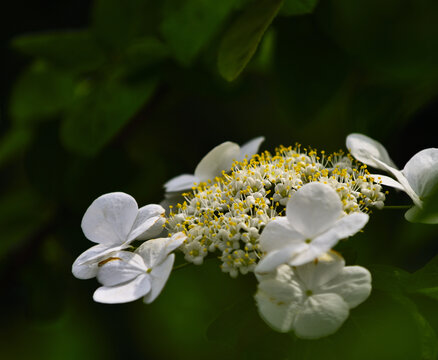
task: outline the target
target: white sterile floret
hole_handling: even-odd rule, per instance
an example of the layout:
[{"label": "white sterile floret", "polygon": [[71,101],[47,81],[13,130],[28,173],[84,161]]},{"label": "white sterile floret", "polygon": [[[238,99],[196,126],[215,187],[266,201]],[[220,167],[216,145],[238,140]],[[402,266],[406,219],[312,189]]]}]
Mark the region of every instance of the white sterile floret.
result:
[{"label": "white sterile floret", "polygon": [[96,199],[90,206],[84,214],[81,225],[85,236],[91,241],[99,244],[83,252],[74,262],[72,266],[72,272],[74,276],[80,279],[88,279],[95,276],[98,268],[98,263],[110,256],[115,252],[129,247],[131,242],[135,240],[145,240],[158,235],[163,229],[163,225],[165,221],[164,215],[165,209],[159,205],[153,204],[147,205],[139,209],[135,199],[130,195],[120,192],[115,192],[103,195]]},{"label": "white sterile floret", "polygon": [[[362,134],[351,134],[347,136],[346,144],[352,155],[358,160],[366,164],[388,172],[395,177],[395,180],[390,177],[382,175],[371,175],[384,185],[389,186],[404,191],[412,199],[414,206],[405,215],[407,220],[412,221],[423,206],[423,200],[430,195],[432,191],[438,183],[438,148],[430,148],[422,150],[413,156],[406,164],[404,168],[400,171],[390,158],[382,144]],[[424,222],[434,223],[438,223],[438,217],[426,219]]]},{"label": "white sterile floret", "polygon": [[264,273],[273,271],[280,264],[301,265],[315,259],[331,249],[339,240],[353,235],[361,229],[368,222],[368,214],[357,212],[346,215],[343,209],[343,204],[335,190],[327,184],[313,182],[305,185],[295,192],[287,204],[285,217],[277,217],[266,226],[260,237],[260,249],[267,253],[260,261],[256,268],[256,273]]},{"label": "white sterile floret", "polygon": [[274,330],[281,332],[294,331],[299,338],[315,339],[329,335],[337,331],[348,317],[350,309],[356,307],[368,297],[371,291],[371,276],[368,270],[359,266],[346,266],[342,257],[332,252],[323,255],[316,260],[298,267],[290,266],[285,264],[278,267],[275,273],[270,277],[261,277],[255,297],[260,315]]},{"label": "white sterile floret", "polygon": [[225,142],[217,146],[207,153],[197,166],[195,170],[194,174],[184,174],[176,177],[163,184],[167,193],[182,192],[191,189],[196,183],[205,182],[221,175],[223,171],[229,171],[234,161],[242,161],[246,156],[250,157],[258,152],[260,144],[264,141],[264,137],[257,137],[241,146],[233,142]]},{"label": "white sterile floret", "polygon": [[96,302],[107,303],[124,303],[134,301],[142,297],[145,303],[149,304],[160,294],[169,276],[173,266],[175,255],[171,253],[180,246],[187,237],[181,233],[176,233],[172,237],[153,239],[145,242],[133,252],[121,251],[116,253],[111,257],[100,263],[97,275],[97,279],[103,286],[99,287],[94,293],[93,298]]}]

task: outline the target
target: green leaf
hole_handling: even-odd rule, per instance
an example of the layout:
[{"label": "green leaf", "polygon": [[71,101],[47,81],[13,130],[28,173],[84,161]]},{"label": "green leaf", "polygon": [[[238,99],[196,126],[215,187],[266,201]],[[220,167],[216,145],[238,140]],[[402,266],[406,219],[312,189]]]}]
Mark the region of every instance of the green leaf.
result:
[{"label": "green leaf", "polygon": [[216,33],[227,16],[239,1],[235,0],[223,0],[219,1],[203,0],[181,0],[177,1],[167,0],[164,6],[164,18],[160,29],[162,34],[172,51],[176,59],[183,65],[189,65],[196,57],[202,49],[212,38]]},{"label": "green leaf", "polygon": [[373,282],[373,288],[393,294],[411,293],[420,294],[438,300],[438,254],[424,266],[424,267],[412,274],[396,267],[384,265],[372,265],[368,267],[372,274]]},{"label": "green leaf", "polygon": [[12,46],[16,49],[26,54],[43,59],[61,68],[74,72],[85,72],[94,70],[100,67],[105,60],[105,56],[90,32],[83,30],[77,31],[68,31],[52,32],[30,35],[25,35],[17,37],[12,41]]},{"label": "green leaf", "polygon": [[15,128],[8,131],[0,140],[0,167],[12,159],[18,153],[22,151],[27,147],[30,142],[32,138],[32,133],[29,129]]},{"label": "green leaf", "polygon": [[21,74],[13,87],[10,102],[10,114],[14,122],[20,124],[30,124],[37,121],[55,116],[70,105],[73,97],[75,84],[73,77],[69,74],[58,70],[41,61],[35,62]]},{"label": "green leaf", "polygon": [[404,305],[407,310],[411,315],[413,319],[420,338],[421,358],[423,360],[436,360],[438,355],[438,341],[437,336],[435,332],[429,323],[419,311],[414,303],[406,297],[397,297],[397,300]]},{"label": "green leaf", "polygon": [[318,3],[318,0],[285,0],[280,12],[281,15],[288,16],[300,15],[309,14],[313,12],[315,8]]},{"label": "green leaf", "polygon": [[156,80],[151,80],[140,83],[130,84],[124,83],[114,80],[109,80],[97,84],[80,97],[75,105],[64,120],[61,127],[61,138],[64,145],[67,149],[80,154],[90,156],[97,154],[129,121],[135,114],[145,103],[152,94],[156,84]]},{"label": "green leaf", "polygon": [[351,310],[350,317],[334,338],[344,355],[337,358],[361,360],[375,359],[420,360],[435,360],[437,352],[437,338],[434,331],[411,300],[400,294],[393,294],[373,289],[372,296],[356,308]]},{"label": "green leaf", "polygon": [[386,292],[391,293],[401,293],[409,282],[411,274],[399,268],[393,266],[385,265],[371,265],[367,267],[370,271],[372,275],[372,282],[373,288]]},{"label": "green leaf", "polygon": [[227,81],[233,81],[243,70],[254,54],[265,32],[277,14],[283,3],[283,0],[259,0],[254,3],[250,4],[246,10],[237,18],[225,34],[220,45],[218,57],[218,66],[219,72]]},{"label": "green leaf", "polygon": [[261,72],[266,71],[272,67],[274,59],[276,43],[276,33],[273,28],[265,32],[265,34],[259,46],[259,50],[256,55],[255,55],[251,64],[251,69],[255,68]]},{"label": "green leaf", "polygon": [[434,299],[438,299],[438,254],[433,259],[428,262],[425,266],[417,271],[412,275],[411,280],[409,284],[408,291],[415,293],[424,295]]}]

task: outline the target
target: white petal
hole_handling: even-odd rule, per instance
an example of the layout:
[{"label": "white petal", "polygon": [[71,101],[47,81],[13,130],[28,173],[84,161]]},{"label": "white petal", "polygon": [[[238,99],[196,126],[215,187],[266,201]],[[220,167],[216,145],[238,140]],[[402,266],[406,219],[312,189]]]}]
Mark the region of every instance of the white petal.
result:
[{"label": "white petal", "polygon": [[136,201],[133,197],[127,194],[118,192],[103,195],[96,199],[90,206],[85,213],[81,224],[83,232],[88,239],[94,242],[109,245],[114,245],[121,244],[125,242],[137,216],[138,208]]},{"label": "white petal", "polygon": [[342,214],[342,203],[335,191],[329,185],[313,182],[305,185],[292,195],[291,199],[287,202],[286,215],[292,227],[302,234],[307,238],[311,239],[331,227]]},{"label": "white petal", "polygon": [[332,248],[340,239],[344,239],[351,236],[355,234],[362,229],[369,220],[369,216],[363,213],[357,212],[358,213],[353,213],[343,217],[334,224],[332,228],[315,238],[310,244],[310,246],[320,249],[320,251],[326,252]]},{"label": "white petal", "polygon": [[438,148],[430,148],[421,151],[414,155],[407,163],[402,171],[404,175],[407,179],[410,185],[417,195],[421,198],[428,196],[433,189],[438,183]]},{"label": "white petal", "polygon": [[379,174],[371,174],[370,176],[374,178],[374,181],[380,184],[394,188],[400,190],[404,191],[404,188],[399,182],[388,176]]},{"label": "white petal", "polygon": [[158,265],[162,263],[170,253],[180,246],[184,241],[187,236],[180,232],[175,234],[171,237],[154,239],[144,242],[135,252],[140,255],[143,259],[145,263],[148,268],[153,268]]},{"label": "white petal", "polygon": [[[164,228],[163,226],[167,219],[163,216],[159,216],[152,218],[148,219],[141,225],[134,230],[137,230],[129,235],[128,242],[134,240],[147,240],[157,236],[162,233]],[[140,233],[140,235],[136,234]]]},{"label": "white petal", "polygon": [[312,261],[301,266],[297,266],[294,270],[297,277],[305,284],[306,288],[316,292],[320,285],[326,283],[337,276],[341,272],[345,265],[344,259],[338,254],[334,252],[329,252]]},{"label": "white petal", "polygon": [[273,251],[268,253],[261,259],[255,269],[255,272],[262,275],[266,274],[275,270],[279,265],[288,263],[293,255],[306,249],[308,245],[300,241],[299,243],[287,246],[278,250]]},{"label": "white petal", "polygon": [[268,252],[282,248],[291,244],[298,241],[304,240],[303,235],[299,233],[290,226],[289,220],[285,217],[277,217],[277,218],[268,223],[264,229],[259,239],[259,243],[262,250]]},{"label": "white petal", "polygon": [[301,310],[296,316],[292,325],[296,335],[301,338],[314,339],[326,336],[336,332],[348,317],[349,313],[349,308],[347,304],[339,295],[333,294],[320,294],[310,296],[303,305]]},{"label": "white petal", "polygon": [[375,159],[378,159],[391,167],[396,168],[397,167],[388,155],[387,151],[383,145],[377,141],[369,137],[362,134],[354,133],[347,136],[346,143],[347,148],[356,159],[368,165],[378,168],[382,169],[381,164],[375,161]]},{"label": "white petal", "polygon": [[240,147],[240,154],[236,160],[240,162],[241,161],[247,156],[249,158],[258,152],[260,145],[260,144],[266,139],[262,136],[253,139],[247,142]]},{"label": "white petal", "polygon": [[101,258],[107,254],[108,247],[102,244],[98,244],[88,249],[80,255],[74,262],[72,266],[72,272],[75,277],[79,279],[89,279],[95,277],[97,273],[98,265],[97,265]]},{"label": "white petal", "polygon": [[338,275],[328,282],[320,286],[319,291],[321,293],[334,293],[342,297],[344,301],[348,304],[349,308],[353,308],[355,307],[367,299],[371,291],[371,275],[367,269],[359,266],[346,266],[338,274]]},{"label": "white petal", "polygon": [[131,252],[122,251],[112,254],[114,255],[98,264],[99,266],[97,274],[97,278],[100,283],[105,286],[113,286],[121,284],[131,280],[140,275],[145,273],[148,269],[145,264],[141,256]]},{"label": "white petal", "polygon": [[322,247],[317,247],[310,244],[305,244],[306,248],[305,246],[302,251],[296,252],[291,257],[288,262],[289,265],[294,266],[299,266],[309,262],[312,262],[332,248],[329,247],[326,249]]},{"label": "white petal", "polygon": [[287,332],[291,330],[295,315],[296,315],[300,306],[296,303],[286,303],[277,300],[260,290],[256,293],[255,298],[259,313],[262,319],[270,326],[275,330],[279,332]]},{"label": "white petal", "polygon": [[138,213],[130,233],[128,241],[131,241],[135,239],[142,240],[149,239],[159,234],[163,229],[162,227],[165,222],[164,214],[165,210],[161,205],[153,204],[149,204],[139,209]]},{"label": "white petal", "polygon": [[[286,282],[277,280],[277,278],[263,281],[259,283],[258,289],[273,298],[280,302],[288,303],[289,302],[294,302],[298,303],[302,302],[303,296],[303,290],[298,282],[294,280],[295,276],[292,276],[290,280]],[[284,266],[291,269],[289,265]],[[290,270],[292,274],[293,275],[292,270]]]},{"label": "white petal", "polygon": [[416,193],[412,188],[408,180],[405,176],[402,171],[398,170],[395,168],[391,167],[377,159],[374,160],[379,163],[381,166],[381,168],[383,168],[394,176],[401,185],[403,189],[416,205],[422,207],[422,202],[418,195]]},{"label": "white petal", "polygon": [[191,174],[184,174],[173,178],[165,183],[164,185],[166,193],[167,192],[179,192],[187,190],[190,190],[194,185],[194,183],[196,183],[200,181],[195,175]]},{"label": "white petal", "polygon": [[171,272],[174,261],[175,256],[174,254],[170,254],[165,261],[158,265],[154,267],[150,274],[151,278],[151,291],[144,297],[144,302],[148,304],[154,301],[161,292],[165,285]]},{"label": "white petal", "polygon": [[183,232],[179,232],[177,233],[176,233],[169,238],[167,238],[168,240],[166,247],[167,246],[166,250],[168,254],[169,254],[181,246],[186,239],[187,237]]},{"label": "white petal", "polygon": [[210,179],[213,179],[218,176],[221,176],[222,171],[229,171],[232,165],[233,161],[239,157],[240,151],[240,147],[236,143],[230,142],[224,142],[211,150],[200,162],[197,166],[194,173],[197,178],[201,181],[206,181]]},{"label": "white petal", "polygon": [[94,301],[102,303],[114,304],[117,303],[124,303],[134,301],[146,295],[150,291],[151,287],[150,278],[149,274],[140,275],[131,281],[118,286],[107,287],[105,286],[100,287],[94,292],[93,297]]}]

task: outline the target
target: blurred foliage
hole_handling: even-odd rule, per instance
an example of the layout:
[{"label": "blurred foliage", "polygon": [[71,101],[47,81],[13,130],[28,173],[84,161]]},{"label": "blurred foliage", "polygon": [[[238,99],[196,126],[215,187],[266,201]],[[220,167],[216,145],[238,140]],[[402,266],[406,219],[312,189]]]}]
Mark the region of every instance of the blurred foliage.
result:
[{"label": "blurred foliage", "polygon": [[[80,230],[81,216],[97,195],[118,190],[132,194],[141,205],[161,202],[163,195],[162,184],[171,177],[193,171],[200,158],[214,146],[226,140],[242,143],[256,136],[265,135],[264,150],[298,142],[331,152],[344,147],[344,138],[349,132],[362,132],[384,143],[395,162],[402,165],[420,149],[437,146],[433,125],[438,115],[438,2],[431,0],[324,0],[164,0],[96,0],[79,7],[68,16],[81,18],[84,26],[66,26],[58,19],[51,28],[42,21],[56,19],[61,8],[71,12],[74,2],[43,4],[27,16],[20,7],[6,24],[11,24],[4,58],[9,59],[0,104],[0,186],[0,272],[6,287],[3,296],[0,357],[6,359],[184,359],[267,359],[376,359],[437,360],[438,302],[437,226],[407,223],[401,210],[374,211],[364,232],[337,246],[348,262],[370,268],[374,286],[371,298],[354,310],[338,333],[317,341],[300,340],[291,335],[274,333],[259,317],[252,298],[257,285],[252,275],[233,279],[220,272],[217,261],[211,260],[201,267],[188,267],[175,272],[157,301],[147,307],[140,302],[109,307],[92,302],[91,295],[98,283],[78,281],[70,273],[72,261],[90,245]],[[422,217],[437,214],[437,191],[428,199]],[[390,205],[409,204],[409,198],[392,190],[386,202]]]}]

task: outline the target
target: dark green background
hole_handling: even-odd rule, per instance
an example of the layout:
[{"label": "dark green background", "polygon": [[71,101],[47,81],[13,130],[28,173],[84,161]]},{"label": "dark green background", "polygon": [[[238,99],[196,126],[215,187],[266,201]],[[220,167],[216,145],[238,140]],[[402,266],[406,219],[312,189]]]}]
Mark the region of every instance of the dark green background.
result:
[{"label": "dark green background", "polygon": [[[220,272],[217,260],[175,271],[158,300],[149,306],[136,303],[110,306],[94,303],[91,296],[98,284],[95,280],[79,281],[70,274],[73,260],[92,244],[81,234],[80,219],[91,202],[104,192],[123,191],[133,195],[141,206],[163,200],[163,183],[174,176],[192,172],[202,156],[219,143],[229,140],[241,143],[261,135],[267,137],[261,148],[273,151],[276,145],[291,145],[297,142],[330,152],[345,148],[345,136],[352,132],[362,132],[382,142],[401,169],[417,150],[437,146],[438,84],[438,2],[431,0],[320,0],[264,0],[66,1],[12,2],[2,8],[2,73],[0,105],[0,272],[2,288],[0,359],[226,359],[383,359],[437,359],[438,303],[437,227],[405,222],[402,210],[374,211],[364,232],[338,246],[348,263],[366,266],[373,273],[374,289],[371,298],[357,308],[337,334],[317,341],[304,341],[269,329],[257,315],[253,299],[257,281],[250,275],[232,279]],[[410,204],[406,195],[391,191],[386,204],[394,205]],[[433,259],[425,269],[411,275]]]}]

